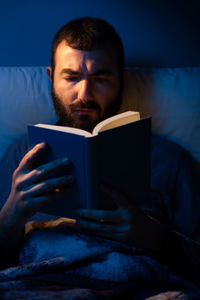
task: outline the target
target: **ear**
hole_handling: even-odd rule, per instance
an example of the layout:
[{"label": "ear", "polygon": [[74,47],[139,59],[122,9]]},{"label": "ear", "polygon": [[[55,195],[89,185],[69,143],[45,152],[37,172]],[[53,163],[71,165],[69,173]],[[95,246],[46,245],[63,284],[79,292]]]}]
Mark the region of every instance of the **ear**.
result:
[{"label": "ear", "polygon": [[50,66],[49,65],[46,69],[46,73],[52,83],[52,67]]}]

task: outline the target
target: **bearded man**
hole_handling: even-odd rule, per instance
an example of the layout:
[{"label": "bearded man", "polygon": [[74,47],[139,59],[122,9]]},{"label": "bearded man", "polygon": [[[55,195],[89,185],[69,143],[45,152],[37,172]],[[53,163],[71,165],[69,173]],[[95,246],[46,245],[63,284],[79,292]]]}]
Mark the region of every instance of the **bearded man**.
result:
[{"label": "bearded man", "polygon": [[[104,184],[101,189],[116,203],[118,208],[111,212],[92,210],[80,210],[78,220],[76,225],[81,229],[93,232],[102,237],[118,241],[128,245],[144,249],[159,260],[168,264],[181,274],[183,270],[182,265],[183,261],[191,267],[188,277],[195,275],[195,255],[198,256],[198,247],[192,243],[189,247],[193,249],[189,255],[184,251],[187,247],[182,245],[182,240],[187,241],[171,229],[175,229],[193,238],[199,223],[199,218],[193,218],[193,212],[189,216],[185,210],[186,205],[193,205],[193,211],[199,210],[200,206],[198,191],[190,188],[194,184],[187,169],[187,159],[182,149],[154,136],[152,142],[152,158],[151,185],[157,189],[164,198],[152,195],[149,207],[137,207],[129,204],[127,199],[118,189]],[[124,53],[121,39],[112,26],[102,19],[87,17],[71,21],[59,30],[53,41],[51,66],[46,69],[52,84],[52,96],[55,108],[59,118],[59,125],[75,127],[91,131],[98,122],[117,113],[121,105],[123,88],[127,72],[124,68]],[[1,202],[5,202],[0,212],[0,237],[1,268],[17,263],[16,257],[23,239],[25,223],[31,218],[35,220],[48,219],[49,217],[37,213],[41,206],[51,201],[55,201],[64,192],[67,200],[67,192],[74,178],[69,175],[59,177],[52,179],[47,178],[49,173],[69,164],[69,158],[61,159],[34,167],[36,163],[42,154],[49,149],[45,143],[38,144],[28,152],[26,138],[10,148],[2,160],[0,167],[0,175],[7,178],[7,186],[1,186]],[[165,182],[160,181],[164,176]]]}]

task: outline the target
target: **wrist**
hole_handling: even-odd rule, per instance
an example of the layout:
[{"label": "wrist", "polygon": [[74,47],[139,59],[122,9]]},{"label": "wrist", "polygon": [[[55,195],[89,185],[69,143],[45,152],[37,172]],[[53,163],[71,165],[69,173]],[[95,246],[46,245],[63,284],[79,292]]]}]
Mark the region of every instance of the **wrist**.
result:
[{"label": "wrist", "polygon": [[15,233],[18,237],[18,233],[24,232],[24,229],[26,221],[22,214],[17,213],[17,212],[10,207],[6,202],[5,204],[1,210],[0,211],[0,224],[1,232],[2,230],[8,234],[11,234],[11,232],[13,236]]}]

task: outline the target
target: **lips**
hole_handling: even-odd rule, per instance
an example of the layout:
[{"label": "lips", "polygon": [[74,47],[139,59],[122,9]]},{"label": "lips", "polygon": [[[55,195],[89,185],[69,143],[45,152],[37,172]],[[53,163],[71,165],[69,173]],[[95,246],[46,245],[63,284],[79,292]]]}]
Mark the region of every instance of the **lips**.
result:
[{"label": "lips", "polygon": [[88,108],[80,108],[75,110],[74,109],[74,113],[79,115],[92,114],[96,113],[98,111],[96,109]]},{"label": "lips", "polygon": [[92,101],[85,103],[81,101],[76,103],[71,103],[69,106],[70,110],[73,111],[81,111],[85,112],[94,111],[100,111],[100,107],[99,106],[96,102]]}]

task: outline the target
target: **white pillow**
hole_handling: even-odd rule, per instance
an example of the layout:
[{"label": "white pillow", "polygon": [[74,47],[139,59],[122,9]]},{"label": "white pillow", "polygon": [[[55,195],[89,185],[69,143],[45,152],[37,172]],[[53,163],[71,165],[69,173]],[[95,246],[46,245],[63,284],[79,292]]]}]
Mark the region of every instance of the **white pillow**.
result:
[{"label": "white pillow", "polygon": [[[165,68],[143,69],[132,69],[132,76],[126,83],[121,111],[129,110],[136,110],[140,111],[142,116],[152,115],[152,129],[154,133],[158,133],[164,135],[180,144],[192,153],[192,155],[200,161],[200,67],[192,68]],[[50,82],[47,76],[45,67],[0,67],[0,157],[11,143],[25,133],[27,129],[27,124],[41,123],[55,123],[57,119],[53,106],[50,94]]]},{"label": "white pillow", "polygon": [[123,111],[131,109],[140,111],[142,116],[152,116],[152,132],[163,135],[183,146],[200,162],[200,67],[186,67],[184,68],[164,68],[142,69],[132,69],[132,75],[127,84],[124,95]]},{"label": "white pillow", "polygon": [[27,124],[32,124],[40,122],[47,123],[55,122],[57,119],[53,106],[50,94],[50,82],[47,76],[45,67],[0,67],[0,158],[8,146],[16,139],[17,139],[26,132]]}]

